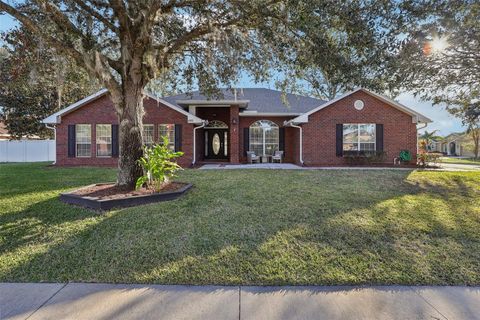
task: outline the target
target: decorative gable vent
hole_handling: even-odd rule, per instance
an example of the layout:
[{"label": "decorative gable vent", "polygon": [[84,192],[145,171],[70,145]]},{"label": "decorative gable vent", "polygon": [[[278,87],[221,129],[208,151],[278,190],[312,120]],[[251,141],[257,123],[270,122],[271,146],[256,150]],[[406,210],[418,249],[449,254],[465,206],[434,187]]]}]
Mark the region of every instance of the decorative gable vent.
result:
[{"label": "decorative gable vent", "polygon": [[356,100],[354,103],[354,107],[355,109],[360,111],[361,110],[364,108],[364,102],[361,100]]}]

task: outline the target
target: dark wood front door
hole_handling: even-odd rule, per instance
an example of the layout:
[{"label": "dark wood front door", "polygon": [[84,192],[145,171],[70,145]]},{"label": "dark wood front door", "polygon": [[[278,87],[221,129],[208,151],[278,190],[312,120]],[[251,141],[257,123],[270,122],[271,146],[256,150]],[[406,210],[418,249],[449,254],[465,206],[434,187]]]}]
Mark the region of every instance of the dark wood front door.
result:
[{"label": "dark wood front door", "polygon": [[207,154],[205,156],[206,159],[228,159],[228,129],[209,129],[205,130],[206,140],[207,145],[206,150]]}]

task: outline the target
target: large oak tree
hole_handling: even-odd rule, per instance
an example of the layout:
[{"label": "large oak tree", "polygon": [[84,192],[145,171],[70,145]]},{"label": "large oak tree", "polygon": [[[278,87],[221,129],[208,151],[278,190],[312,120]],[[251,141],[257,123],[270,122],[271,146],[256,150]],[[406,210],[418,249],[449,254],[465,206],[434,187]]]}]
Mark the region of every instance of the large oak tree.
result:
[{"label": "large oak tree", "polygon": [[[220,85],[230,85],[237,80],[240,70],[247,71],[256,81],[265,80],[271,70],[284,71],[286,64],[296,64],[312,50],[328,47],[316,59],[316,63],[321,63],[321,59],[328,58],[328,52],[339,46],[346,49],[342,35],[347,34],[352,43],[356,44],[355,51],[374,46],[377,39],[370,30],[385,27],[376,23],[381,19],[363,19],[366,15],[355,16],[359,5],[364,12],[378,0],[346,1],[340,8],[335,0],[168,0],[53,0],[27,0],[20,4],[7,1],[0,1],[0,12],[8,13],[58,51],[70,57],[108,89],[119,119],[120,127],[120,150],[118,180],[119,185],[132,187],[142,172],[136,161],[142,156],[143,89],[154,79],[164,87],[172,87],[170,81],[181,79],[186,87],[199,86],[203,92],[214,95]],[[382,0],[379,9],[388,13],[393,12],[396,1]],[[332,69],[342,64],[342,59],[335,59],[328,66]],[[298,55],[302,48],[308,48],[307,54]],[[355,29],[355,23],[362,21]]]}]

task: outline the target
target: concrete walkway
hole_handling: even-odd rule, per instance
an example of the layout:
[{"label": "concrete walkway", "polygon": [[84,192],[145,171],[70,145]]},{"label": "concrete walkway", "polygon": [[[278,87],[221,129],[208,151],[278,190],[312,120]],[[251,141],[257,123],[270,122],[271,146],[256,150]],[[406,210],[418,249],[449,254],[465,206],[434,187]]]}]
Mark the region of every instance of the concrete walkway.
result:
[{"label": "concrete walkway", "polygon": [[0,283],[0,319],[152,319],[223,319],[395,319],[480,319],[480,287],[420,287],[398,286],[355,287],[338,286],[332,287],[275,287],[197,286],[129,285],[67,283],[69,284],[18,284]]},{"label": "concrete walkway", "polygon": [[368,167],[362,166],[340,167],[304,167],[289,163],[257,163],[253,164],[205,164],[198,169],[207,170],[217,170],[240,169],[264,169],[287,170],[400,170],[407,171],[416,170],[439,171],[475,171],[480,170],[480,166],[478,165],[441,163],[439,164],[440,168],[431,169],[433,168],[424,169],[398,166],[399,167]]}]

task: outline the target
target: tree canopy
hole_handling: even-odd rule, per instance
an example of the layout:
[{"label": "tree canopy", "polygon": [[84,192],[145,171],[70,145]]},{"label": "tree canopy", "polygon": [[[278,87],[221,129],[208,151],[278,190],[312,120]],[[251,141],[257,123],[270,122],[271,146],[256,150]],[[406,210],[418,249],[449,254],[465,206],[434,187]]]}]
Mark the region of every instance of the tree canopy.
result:
[{"label": "tree canopy", "polygon": [[241,71],[248,73],[255,81],[267,80],[272,72],[283,72],[310,82],[319,95],[330,97],[340,91],[355,85],[391,90],[396,84],[385,71],[392,49],[396,45],[395,34],[405,23],[402,12],[407,4],[392,0],[331,1],[327,0],[158,0],[129,1],[120,0],[27,0],[20,3],[0,0],[0,12],[6,12],[18,20],[23,26],[61,54],[67,56],[109,90],[120,124],[120,151],[118,184],[132,187],[142,173],[137,161],[142,155],[143,90],[153,79],[164,88],[173,88],[175,81],[182,81],[186,87],[199,87],[205,94],[218,95],[220,86],[229,86],[237,80]]},{"label": "tree canopy", "polygon": [[79,100],[99,88],[95,80],[90,78],[86,72],[80,68],[68,57],[58,55],[56,50],[45,45],[43,41],[24,28],[20,27],[2,35],[3,45],[2,50],[3,54],[0,61],[0,106],[2,106],[2,116],[10,133],[16,138],[35,135],[42,137],[50,136],[53,134],[51,130],[47,130],[40,122],[44,118],[67,105]]},{"label": "tree canopy", "polygon": [[411,26],[409,37],[406,41],[399,56],[399,67],[398,71],[402,76],[406,88],[414,91],[423,99],[432,101],[436,104],[444,103],[451,109],[461,108],[466,103],[474,103],[480,94],[480,2],[473,0],[459,0],[457,1],[434,1],[422,8],[423,16],[419,23]]}]

